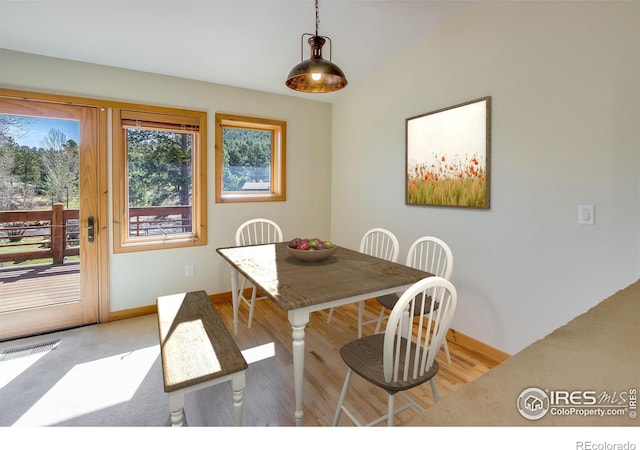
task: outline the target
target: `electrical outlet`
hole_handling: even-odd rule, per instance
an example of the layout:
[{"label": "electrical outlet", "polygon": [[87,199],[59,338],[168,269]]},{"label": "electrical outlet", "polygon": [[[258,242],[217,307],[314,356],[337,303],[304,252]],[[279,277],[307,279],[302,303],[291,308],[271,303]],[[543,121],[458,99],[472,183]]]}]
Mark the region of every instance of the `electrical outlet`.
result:
[{"label": "electrical outlet", "polygon": [[594,225],[594,204],[579,204],[578,209],[578,224],[585,224]]},{"label": "electrical outlet", "polygon": [[188,277],[193,277],[195,272],[195,266],[192,264],[187,264],[185,267],[185,276]]}]

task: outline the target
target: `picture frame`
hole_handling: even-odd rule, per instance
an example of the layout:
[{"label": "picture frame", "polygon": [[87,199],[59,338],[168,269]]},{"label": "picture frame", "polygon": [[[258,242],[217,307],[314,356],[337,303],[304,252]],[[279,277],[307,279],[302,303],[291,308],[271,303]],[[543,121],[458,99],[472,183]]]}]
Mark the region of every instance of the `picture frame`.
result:
[{"label": "picture frame", "polygon": [[405,204],[410,205],[481,209],[490,209],[491,97],[487,96],[406,119],[405,198]]}]

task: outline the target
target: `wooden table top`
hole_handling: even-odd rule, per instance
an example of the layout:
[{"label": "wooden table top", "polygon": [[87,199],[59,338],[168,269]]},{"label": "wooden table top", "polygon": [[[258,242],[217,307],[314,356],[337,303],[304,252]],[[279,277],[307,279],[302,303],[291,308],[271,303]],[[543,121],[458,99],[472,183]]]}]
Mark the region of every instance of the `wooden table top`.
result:
[{"label": "wooden table top", "polygon": [[298,260],[288,253],[286,241],[281,243],[238,247],[219,248],[216,251],[237,270],[257,286],[282,309],[286,311],[336,300],[412,284],[432,274],[400,264],[391,262],[342,247],[337,247],[334,253],[327,259],[316,262],[306,262]]}]

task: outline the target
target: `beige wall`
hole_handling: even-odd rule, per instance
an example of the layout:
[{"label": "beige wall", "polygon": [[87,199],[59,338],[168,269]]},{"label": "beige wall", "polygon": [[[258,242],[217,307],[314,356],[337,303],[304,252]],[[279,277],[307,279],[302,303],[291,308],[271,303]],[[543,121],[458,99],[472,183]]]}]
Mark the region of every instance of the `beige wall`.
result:
[{"label": "beige wall", "polygon": [[[331,108],[329,104],[163,76],[37,56],[0,49],[0,87],[167,106],[208,111],[208,202],[209,246],[195,248],[110,255],[111,312],[154,304],[158,295],[204,288],[209,294],[230,291],[229,270],[214,250],[219,247],[233,245],[236,227],[247,219],[260,216],[271,218],[281,225],[286,239],[299,235],[330,236],[330,218]],[[214,112],[221,112],[285,120],[287,124],[287,202],[238,204],[215,204],[213,188],[214,162]],[[195,277],[185,278],[185,264],[195,264]]]},{"label": "beige wall", "polygon": [[[640,150],[640,87],[640,2],[478,2],[463,12],[441,30],[423,40],[333,105],[332,226],[334,241],[353,246],[365,230],[378,225],[395,231],[401,242],[401,259],[414,239],[429,234],[444,238],[452,247],[455,261],[452,280],[459,290],[459,307],[452,327],[507,352],[514,353],[638,278]],[[405,206],[404,197],[405,118],[486,96],[493,98],[491,211]],[[580,202],[595,203],[595,226],[577,224],[577,209]]]},{"label": "beige wall", "polygon": [[[436,33],[429,36],[359,86],[349,86],[340,100],[333,105],[180,79],[35,56],[0,50],[0,85],[4,87],[207,110],[209,114],[209,246],[202,248],[160,251],[111,256],[111,309],[115,311],[152,304],[156,295],[199,288],[215,293],[229,290],[228,273],[214,248],[231,244],[236,226],[249,217],[265,215],[281,223],[286,237],[302,234],[329,236],[340,245],[356,248],[363,231],[375,226],[386,226],[399,235],[402,259],[413,239],[425,234],[439,235],[451,244],[455,257],[453,280],[460,292],[460,306],[453,324],[455,329],[507,352],[515,352],[639,277],[640,126],[638,118],[640,66],[640,2],[477,2]],[[488,211],[404,206],[405,118],[484,96],[492,96],[492,208]],[[261,116],[288,121],[287,203],[221,205],[213,204],[213,116],[216,111]],[[577,205],[582,202],[595,202],[596,225],[577,225]],[[196,277],[184,278],[184,265],[195,263]]]}]

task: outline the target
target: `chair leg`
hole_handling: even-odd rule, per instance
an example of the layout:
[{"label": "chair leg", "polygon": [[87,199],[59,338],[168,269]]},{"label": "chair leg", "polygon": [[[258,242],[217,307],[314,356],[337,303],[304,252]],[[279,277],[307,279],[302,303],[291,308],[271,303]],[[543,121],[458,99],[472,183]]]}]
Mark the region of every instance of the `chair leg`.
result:
[{"label": "chair leg", "polygon": [[353,370],[349,368],[345,377],[345,382],[344,380],[343,388],[339,400],[335,415],[333,421],[332,426],[337,426],[342,412],[344,403],[350,382]]},{"label": "chair leg", "polygon": [[375,330],[375,334],[378,334],[380,331],[382,322],[385,316],[385,312],[386,308],[382,306],[381,305],[381,310],[377,321]]},{"label": "chair leg", "polygon": [[358,308],[358,338],[362,337],[363,320],[364,308],[364,301],[360,301],[357,306]]},{"label": "chair leg", "polygon": [[246,281],[246,280],[243,276],[239,284],[238,293],[238,298],[242,300],[244,297],[244,292]]},{"label": "chair leg", "polygon": [[434,378],[430,378],[430,383],[434,399],[434,403],[439,401],[439,398]]},{"label": "chair leg", "polygon": [[329,311],[327,319],[327,323],[330,323],[334,310],[333,306]]},{"label": "chair leg", "polygon": [[254,314],[255,302],[256,302],[257,288],[254,286],[252,290],[252,294],[250,302],[250,309],[248,321],[248,328],[251,328],[252,323]]},{"label": "chair leg", "polygon": [[446,339],[444,339],[443,342],[443,349],[444,349],[447,360],[448,363],[451,364],[451,359],[449,350]]},{"label": "chair leg", "polygon": [[390,427],[394,426],[393,425],[394,419],[394,396],[390,394],[388,394],[388,410],[387,425]]}]

